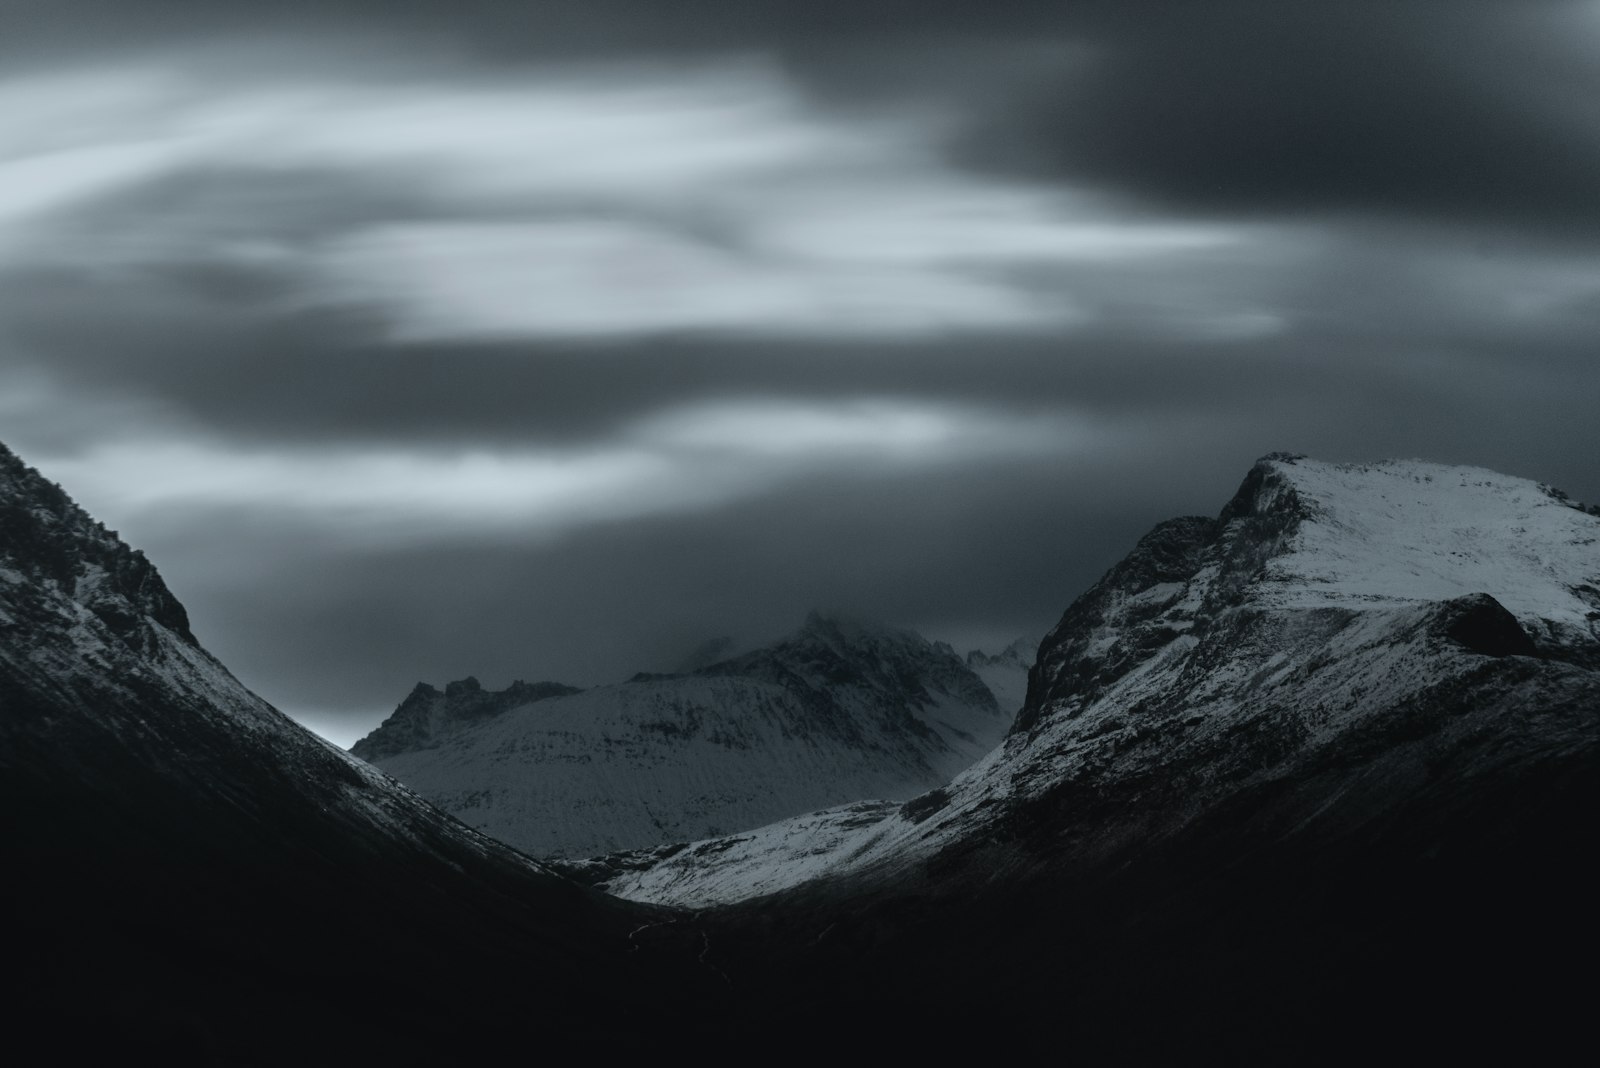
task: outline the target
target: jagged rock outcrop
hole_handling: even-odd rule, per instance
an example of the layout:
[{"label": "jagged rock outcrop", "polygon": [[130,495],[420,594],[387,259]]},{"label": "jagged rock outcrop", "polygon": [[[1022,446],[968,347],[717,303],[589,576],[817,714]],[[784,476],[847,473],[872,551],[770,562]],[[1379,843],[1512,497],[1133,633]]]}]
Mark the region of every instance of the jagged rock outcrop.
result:
[{"label": "jagged rock outcrop", "polygon": [[47,593],[72,600],[126,645],[139,652],[152,652],[152,632],[140,625],[145,618],[190,646],[195,646],[186,612],[142,553],[123,544],[115,533],[81,512],[61,488],[41,477],[0,445],[0,557],[6,568],[0,579],[12,589],[10,612],[0,624],[19,632],[50,619]]}]

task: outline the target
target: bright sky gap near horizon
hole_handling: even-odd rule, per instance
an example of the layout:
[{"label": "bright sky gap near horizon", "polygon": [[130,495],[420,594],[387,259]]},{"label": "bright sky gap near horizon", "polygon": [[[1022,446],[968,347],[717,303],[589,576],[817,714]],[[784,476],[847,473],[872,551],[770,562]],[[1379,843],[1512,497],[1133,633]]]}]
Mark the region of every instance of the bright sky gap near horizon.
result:
[{"label": "bright sky gap near horizon", "polygon": [[626,0],[379,5],[211,3],[0,0],[0,438],[153,559],[191,612],[200,639],[278,706],[341,742],[365,732],[420,679],[607,681],[668,664],[710,636],[780,633],[817,606],[904,624],[964,649],[1039,633],[1153,522],[1224,500],[1257,455],[1285,448],[1339,461],[1409,456],[1492,467],[1600,500],[1600,4],[1592,0],[948,3],[715,0],[672,6]]}]

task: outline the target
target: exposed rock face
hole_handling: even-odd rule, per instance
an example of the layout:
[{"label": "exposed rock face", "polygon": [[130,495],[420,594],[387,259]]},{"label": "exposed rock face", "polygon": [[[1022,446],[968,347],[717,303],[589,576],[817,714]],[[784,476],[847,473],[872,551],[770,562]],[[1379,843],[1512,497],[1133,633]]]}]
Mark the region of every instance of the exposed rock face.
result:
[{"label": "exposed rock face", "polygon": [[[1069,692],[1090,700],[1190,627],[1199,605],[1169,613],[1162,610],[1167,607],[1149,593],[1166,591],[1192,577],[1221,527],[1218,521],[1201,517],[1184,517],[1162,523],[1138,542],[1134,550],[1091,589],[1075,601],[1041,647],[1040,656],[1030,674],[1030,690],[1013,730],[1029,730],[1052,700]],[[1122,633],[1123,641],[1107,641],[1112,627]]]},{"label": "exposed rock face", "polygon": [[[145,618],[189,645],[195,645],[186,612],[142,553],[123,544],[116,535],[78,509],[67,495],[0,445],[0,557],[6,569],[0,580],[13,588],[13,617],[0,623],[19,630],[46,619],[45,598],[30,591],[36,587],[71,600],[122,641],[140,652],[149,652],[150,633],[140,625]],[[42,615],[21,616],[25,599]]]},{"label": "exposed rock face", "polygon": [[549,683],[486,692],[472,679],[450,684],[444,693],[421,684],[382,726],[352,749],[467,822],[535,856],[577,856],[730,832],[867,795],[907,799],[946,781],[997,744],[1011,721],[985,684],[951,649],[910,632],[813,613],[798,631],[781,642],[679,675],[641,674],[625,683],[581,692]]}]

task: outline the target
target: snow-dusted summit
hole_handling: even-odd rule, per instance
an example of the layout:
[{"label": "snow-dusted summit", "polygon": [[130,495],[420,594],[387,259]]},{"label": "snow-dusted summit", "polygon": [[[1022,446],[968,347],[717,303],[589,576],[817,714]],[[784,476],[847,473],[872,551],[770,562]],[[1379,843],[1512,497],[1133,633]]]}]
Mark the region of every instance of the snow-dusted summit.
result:
[{"label": "snow-dusted summit", "polygon": [[388,720],[352,749],[459,818],[535,856],[583,856],[731,832],[865,796],[904,800],[942,783],[995,747],[1009,726],[1016,708],[1002,708],[983,680],[949,647],[904,630],[814,613],[784,641],[678,675],[640,675],[627,682],[579,692],[548,683],[487,692],[469,678],[440,690],[421,684]]},{"label": "snow-dusted summit", "polygon": [[595,861],[587,874],[627,897],[700,906],[779,891],[819,879],[837,885],[890,885],[933,869],[974,881],[1043,864],[1095,865],[1152,848],[1238,811],[1245,798],[1272,797],[1272,805],[1243,809],[1286,834],[1366,821],[1445,790],[1440,807],[1472,792],[1466,781],[1515,775],[1595,743],[1600,726],[1600,518],[1540,484],[1479,469],[1418,462],[1342,465],[1279,456],[1259,462],[1218,518],[1188,517],[1163,523],[1070,608],[1042,644],[1023,709],[1006,743],[948,785],[900,805],[861,803],[713,841]]}]

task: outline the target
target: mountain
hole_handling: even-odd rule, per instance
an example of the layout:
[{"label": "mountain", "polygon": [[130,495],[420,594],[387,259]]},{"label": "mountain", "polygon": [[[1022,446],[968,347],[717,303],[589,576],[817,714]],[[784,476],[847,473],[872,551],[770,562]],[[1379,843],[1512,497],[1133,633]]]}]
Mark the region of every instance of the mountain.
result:
[{"label": "mountain", "polygon": [[[1270,788],[1319,797],[1312,782],[1338,792],[1340,811],[1355,806],[1357,793],[1379,806],[1420,761],[1480,759],[1492,767],[1566,745],[1595,726],[1592,706],[1600,663],[1600,518],[1542,485],[1481,470],[1411,462],[1342,466],[1284,457],[1259,463],[1218,517],[1186,517],[1163,523],[1070,608],[1041,645],[1024,706],[1003,745],[947,785],[899,806],[857,803],[738,836],[673,850],[658,862],[647,852],[599,862],[622,871],[604,884],[625,897],[698,906],[768,893],[817,876],[881,878],[1015,833],[1019,814],[1048,810],[1068,822],[1053,833],[1079,837],[1074,855],[1105,856],[1179,831],[1243,794]],[[1062,797],[1137,790],[1142,800],[1135,810],[1082,817]],[[1375,779],[1358,792],[1327,768],[1368,765]]]},{"label": "mountain", "polygon": [[536,856],[580,856],[731,832],[864,796],[906,800],[948,780],[997,745],[1013,717],[948,645],[930,643],[913,632],[813,613],[799,630],[777,643],[678,675],[639,675],[624,683],[579,692],[550,682],[485,692],[472,678],[437,689],[421,684],[379,728],[351,749],[473,826]]},{"label": "mountain", "polygon": [[[8,969],[18,978],[3,1015],[14,1042],[37,1036],[64,1061],[159,1056],[161,1062],[287,1063],[349,1057],[398,1060],[471,1047],[543,1019],[591,1019],[603,991],[611,1012],[639,1013],[642,1021],[679,1011],[669,991],[695,985],[698,969],[687,952],[665,983],[629,941],[630,932],[661,917],[581,889],[439,811],[380,773],[302,729],[239,684],[196,640],[184,610],[146,558],[85,514],[61,491],[0,446],[0,806],[5,822]],[[428,1012],[415,1011],[416,986],[423,975],[455,977],[427,994]]]},{"label": "mountain", "polygon": [[[245,690],[196,643],[184,611],[150,564],[7,452],[0,450],[0,810],[5,817],[7,961],[19,981],[0,1013],[12,1043],[66,1060],[220,1063],[473,1063],[538,1052],[588,1056],[734,1055],[1067,1056],[1111,1063],[1349,1063],[1353,1058],[1554,1060],[1587,1040],[1593,986],[1583,966],[1600,950],[1589,849],[1600,792],[1600,519],[1538,484],[1474,469],[1410,463],[1344,467],[1276,456],[1257,465],[1222,514],[1163,523],[1070,608],[1040,646],[1022,713],[1002,746],[947,784],[906,801],[858,802],[738,836],[561,866],[636,896],[695,904],[679,910],[603,898],[458,823],[385,776],[305,733]],[[894,676],[891,657],[857,663],[852,627],[820,619],[788,652],[759,651],[731,677],[828,678],[845,692]],[[447,746],[470,731],[424,694],[412,718]]]},{"label": "mountain", "polygon": [[[1074,1047],[1135,1059],[1335,1059],[1381,1047],[1396,1055],[1482,1052],[1550,1056],[1575,1035],[1593,984],[1571,981],[1567,964],[1600,949],[1587,852],[1600,799],[1600,518],[1540,484],[1479,469],[1410,462],[1344,466],[1279,455],[1257,464],[1219,515],[1164,522],[1069,609],[1041,645],[1023,711],[1002,747],[943,787],[901,804],[861,802],[731,837],[593,860],[569,869],[633,898],[702,908],[719,937],[762,949],[725,967],[752,985],[780,970],[809,988],[796,999],[813,1007],[843,1001],[974,1042],[995,1018],[1023,1027],[1067,1013]],[[960,1014],[948,1011],[948,992],[961,988]]]}]

